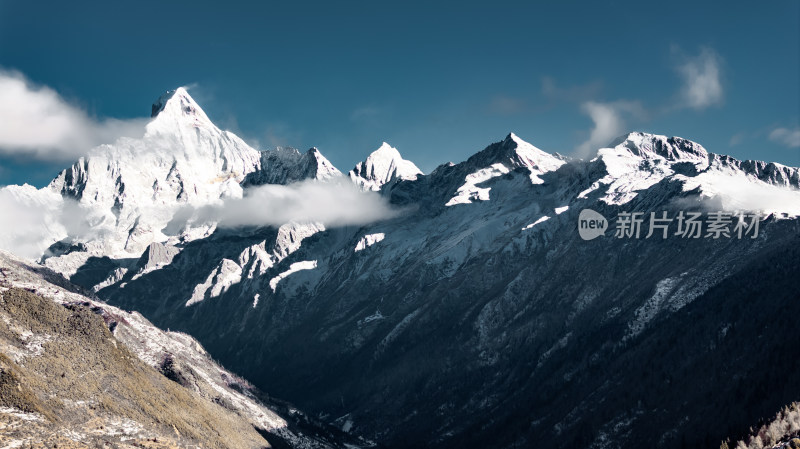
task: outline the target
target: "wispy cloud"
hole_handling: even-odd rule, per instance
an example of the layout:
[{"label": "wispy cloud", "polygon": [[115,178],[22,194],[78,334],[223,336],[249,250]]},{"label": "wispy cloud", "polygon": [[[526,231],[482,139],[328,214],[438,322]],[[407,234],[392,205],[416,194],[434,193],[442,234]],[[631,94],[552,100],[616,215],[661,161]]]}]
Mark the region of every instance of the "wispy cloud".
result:
[{"label": "wispy cloud", "polygon": [[277,226],[290,222],[319,222],[329,226],[361,225],[398,216],[402,211],[391,206],[386,199],[373,192],[363,192],[345,178],[327,181],[308,180],[288,185],[264,185],[247,189],[243,198],[226,200],[220,204],[194,208],[186,208],[178,212],[168,228],[168,232],[175,232],[177,228],[190,224],[216,223],[220,227],[231,228],[253,226]]},{"label": "wispy cloud", "polygon": [[0,154],[9,155],[22,155],[45,161],[68,161],[88,153],[91,148],[103,143],[111,143],[121,136],[138,137],[143,135],[148,118],[125,120],[109,119],[99,120],[90,116],[82,109],[70,104],[51,88],[44,86],[35,86],[19,72],[0,71]]},{"label": "wispy cloud", "polygon": [[781,127],[775,129],[770,132],[769,137],[770,140],[790,148],[795,148],[800,147],[800,126],[796,126],[792,129]]},{"label": "wispy cloud", "polygon": [[673,46],[673,52],[679,60],[676,70],[683,80],[683,85],[681,89],[681,106],[697,109],[704,109],[708,107],[721,104],[723,100],[723,87],[721,79],[721,58],[712,48],[702,48],[698,54],[692,57],[684,55],[679,48]]},{"label": "wispy cloud", "polygon": [[733,147],[739,145],[745,140],[746,134],[742,132],[740,132],[735,134],[730,138],[729,142],[729,146]]},{"label": "wispy cloud", "polygon": [[581,104],[581,110],[592,119],[594,125],[587,140],[580,144],[575,151],[576,157],[591,157],[595,150],[609,143],[613,138],[617,137],[626,131],[626,124],[631,117],[641,118],[646,114],[639,101],[628,101],[622,100],[618,101],[605,103],[589,101]]},{"label": "wispy cloud", "polygon": [[567,86],[559,86],[554,78],[546,76],[541,78],[542,90],[542,95],[552,101],[578,103],[582,103],[598,96],[603,89],[603,84],[597,81],[586,84]]},{"label": "wispy cloud", "polygon": [[503,115],[505,116],[518,114],[525,111],[527,108],[527,103],[521,99],[504,95],[497,95],[492,97],[488,106],[488,113],[496,115]]},{"label": "wispy cloud", "polygon": [[364,121],[371,121],[376,119],[382,113],[382,109],[374,106],[363,106],[356,109],[351,113],[350,117],[351,121],[357,122]]}]

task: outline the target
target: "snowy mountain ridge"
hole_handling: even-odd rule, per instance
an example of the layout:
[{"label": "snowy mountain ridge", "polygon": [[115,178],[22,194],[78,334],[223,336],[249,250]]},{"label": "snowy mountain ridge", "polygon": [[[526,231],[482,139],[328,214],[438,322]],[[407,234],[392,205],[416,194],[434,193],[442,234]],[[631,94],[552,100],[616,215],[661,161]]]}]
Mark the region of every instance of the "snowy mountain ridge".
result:
[{"label": "snowy mountain ridge", "polygon": [[[261,386],[279,391],[348,431],[402,445],[437,442],[457,448],[473,435],[485,444],[508,424],[519,439],[508,443],[525,446],[534,435],[553,443],[584,424],[626,447],[626,432],[645,420],[633,406],[625,416],[603,416],[601,423],[572,411],[584,406],[602,408],[622,397],[614,384],[598,385],[588,373],[605,363],[627,363],[619,358],[655,333],[672,331],[661,326],[708,304],[699,300],[736,281],[738,274],[754,271],[751,261],[769,257],[792,245],[800,213],[800,169],[718,155],[687,139],[643,133],[627,133],[586,161],[546,153],[512,133],[459,163],[442,164],[427,176],[386,142],[344,176],[316,148],[304,153],[290,147],[259,152],[210,123],[188,94],[180,90],[157,101],[145,139],[120,141],[66,169],[46,190],[18,187],[0,191],[50,205],[71,202],[87,211],[93,233],[76,236],[54,217],[43,263],[117,306],[137,310],[161,326],[180,329],[198,338],[211,352]],[[173,230],[169,225],[180,207],[213,205],[243,198],[247,189],[312,181],[330,187],[342,179],[404,211],[384,219],[345,227],[313,222],[227,228],[208,223]],[[576,225],[579,212],[587,207],[609,218],[619,213],[694,210],[755,211],[763,214],[758,239],[617,239],[610,234],[588,243],[579,240]],[[670,442],[690,425],[663,411],[656,423]],[[535,410],[539,424],[504,422],[519,407]],[[562,407],[546,398],[563,390],[573,396]],[[488,424],[475,416],[499,416]],[[408,385],[415,385],[419,394],[408,396]],[[671,398],[687,392],[670,391]]]},{"label": "snowy mountain ridge", "polygon": [[[164,230],[180,207],[187,204],[197,207],[243,196],[244,187],[268,184],[286,184],[307,179],[331,179],[343,175],[315,147],[304,154],[290,147],[258,152],[233,134],[216,127],[183,87],[163,94],[153,105],[151,120],[142,139],[124,138],[113,144],[102,145],[58,175],[46,189],[78,203],[86,217],[83,226],[90,235],[68,235],[72,230],[59,227],[56,218],[51,215],[44,240],[39,245],[48,245],[66,238],[78,238],[91,254],[118,257],[137,257],[153,242],[174,244],[210,235],[215,226],[183,229],[180,235],[165,235]],[[607,174],[578,196],[585,196],[602,184],[608,185],[604,201],[621,204],[634,197],[636,191],[649,187],[665,178],[710,171],[760,180],[770,185],[799,188],[800,182],[797,169],[771,163],[741,161],[707,152],[702,146],[688,140],[640,133],[630,133],[599,152],[594,161]],[[475,167],[472,171],[463,173],[463,181],[446,201],[447,205],[464,204],[488,199],[490,188],[479,186],[520,167],[527,168],[532,183],[543,183],[541,176],[556,170],[566,162],[564,158],[550,155],[510,133],[502,142],[472,156],[460,168]],[[423,174],[413,163],[404,159],[397,150],[385,142],[347,174],[352,182],[364,190],[379,191],[386,184],[415,180]],[[37,193],[16,190],[15,196],[46,204],[52,209],[59,209],[61,200],[43,190]],[[56,257],[47,262],[53,268],[68,274],[86,261],[84,256]],[[688,182],[687,188],[697,188],[700,184]],[[91,237],[102,233],[102,238]]]}]

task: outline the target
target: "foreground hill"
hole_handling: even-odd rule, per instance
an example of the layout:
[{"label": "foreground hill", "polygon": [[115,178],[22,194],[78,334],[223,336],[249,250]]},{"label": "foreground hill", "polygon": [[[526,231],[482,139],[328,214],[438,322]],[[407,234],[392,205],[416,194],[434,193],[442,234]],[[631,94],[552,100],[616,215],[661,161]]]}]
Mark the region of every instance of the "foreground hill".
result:
[{"label": "foreground hill", "polygon": [[[335,438],[320,427],[316,427],[298,412],[288,421],[256,398],[257,392],[248,383],[216,364],[197,342],[186,334],[159,331],[139,314],[131,314],[85,297],[53,273],[0,251],[0,442],[5,447],[160,447],[258,448],[269,447],[327,448],[339,446],[325,441]],[[301,423],[320,436],[306,436],[291,428]]]}]

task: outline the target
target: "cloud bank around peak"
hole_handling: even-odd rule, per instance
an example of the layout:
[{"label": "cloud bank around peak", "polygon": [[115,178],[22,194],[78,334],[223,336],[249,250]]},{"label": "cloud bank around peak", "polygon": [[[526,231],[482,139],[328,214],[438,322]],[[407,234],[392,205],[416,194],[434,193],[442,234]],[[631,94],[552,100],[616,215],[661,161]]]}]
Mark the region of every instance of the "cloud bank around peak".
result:
[{"label": "cloud bank around peak", "polygon": [[587,140],[580,144],[576,149],[575,153],[577,157],[585,158],[593,156],[598,149],[606,145],[611,141],[626,131],[626,124],[631,117],[641,118],[646,114],[644,109],[638,101],[631,101],[622,100],[613,102],[596,102],[592,101],[584,102],[581,106],[581,110],[591,118],[594,125]]},{"label": "cloud bank around peak", "polygon": [[141,137],[144,133],[144,127],[149,119],[145,118],[121,120],[115,119],[97,119],[92,117],[84,110],[69,103],[54,90],[46,86],[36,86],[20,73],[0,69],[0,155],[11,156],[24,156],[43,161],[69,161],[87,154],[91,148],[104,143],[112,143],[119,137]]},{"label": "cloud bank around peak", "polygon": [[246,189],[243,198],[229,198],[218,204],[205,206],[198,208],[185,208],[177,212],[166,232],[175,233],[179,227],[215,223],[222,228],[231,228],[257,226],[278,226],[291,222],[317,222],[329,227],[367,224],[395,217],[403,213],[403,209],[393,208],[385,198],[376,193],[362,191],[345,178],[325,181],[308,180],[286,185],[263,185]]}]

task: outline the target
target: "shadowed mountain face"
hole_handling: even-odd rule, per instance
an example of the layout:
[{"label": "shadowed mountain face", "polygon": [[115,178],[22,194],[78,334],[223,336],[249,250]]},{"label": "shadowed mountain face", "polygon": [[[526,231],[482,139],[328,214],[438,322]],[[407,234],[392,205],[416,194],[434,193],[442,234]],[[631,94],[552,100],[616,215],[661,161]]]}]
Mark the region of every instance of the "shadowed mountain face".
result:
[{"label": "shadowed mountain face", "polygon": [[[571,160],[547,153],[511,134],[459,164],[445,164],[424,176],[387,143],[348,174],[355,186],[372,191],[403,211],[399,216],[363,226],[331,227],[319,222],[229,229],[208,226],[169,234],[170,214],[148,217],[150,197],[176,205],[241,197],[243,187],[341,176],[317,151],[277,150],[256,155],[234,144],[238,171],[194,158],[176,165],[180,176],[172,174],[170,156],[161,155],[158,164],[171,190],[149,186],[101,203],[83,196],[80,203],[120,217],[105,236],[61,241],[43,262],[90,289],[111,304],[139,311],[160,326],[184,331],[198,338],[213,356],[271,394],[288,400],[348,432],[384,442],[390,447],[642,447],[706,447],[737,433],[798,397],[797,344],[791,319],[798,310],[800,176],[796,168],[717,155],[689,140],[631,132],[589,161]],[[678,214],[761,211],[757,235],[753,227],[739,239],[732,216],[729,236],[681,237]],[[605,235],[589,241],[579,238],[578,219],[582,209],[591,209],[609,220]],[[615,236],[621,216],[639,212],[644,220],[640,236]],[[189,100],[177,97],[191,106],[191,124],[213,143],[218,131]],[[659,231],[647,238],[651,213],[672,217],[665,239]],[[173,145],[189,145],[197,155],[216,154],[198,142],[170,138]],[[93,178],[89,169],[84,177],[99,186],[115,183],[105,170]],[[162,111],[173,111],[181,127],[186,116],[167,99]],[[73,175],[69,192],[86,191]],[[163,134],[171,128],[161,120],[158,129]],[[234,136],[213,147],[224,150]],[[184,197],[185,186],[198,186]]]},{"label": "shadowed mountain face", "polygon": [[[167,268],[126,286],[124,291],[102,291],[113,302],[143,308],[164,325],[176,326],[204,340],[212,353],[256,383],[333,419],[347,415],[368,435],[381,435],[397,446],[457,447],[470,441],[498,447],[537,443],[565,447],[607,440],[633,444],[651,439],[663,447],[677,447],[684,442],[702,446],[744,428],[789,401],[797,393],[797,348],[791,316],[798,312],[796,271],[800,265],[796,222],[779,222],[766,227],[772,241],[762,246],[752,242],[644,242],[624,247],[613,241],[577,242],[570,227],[545,238],[559,242],[524,255],[488,254],[443,280],[413,257],[384,280],[371,272],[378,255],[348,256],[332,262],[337,270],[317,283],[313,295],[299,287],[294,293],[267,295],[255,307],[242,286],[234,286],[224,294],[191,307],[182,305],[188,291],[161,295],[156,305],[126,299],[152,296],[144,292],[172,281],[187,286],[199,281]],[[654,308],[648,327],[633,337],[631,322],[647,315]],[[182,256],[198,261],[208,254],[197,247],[185,248]],[[219,239],[218,248],[236,248],[236,242]],[[324,245],[325,233],[308,246]]]}]

